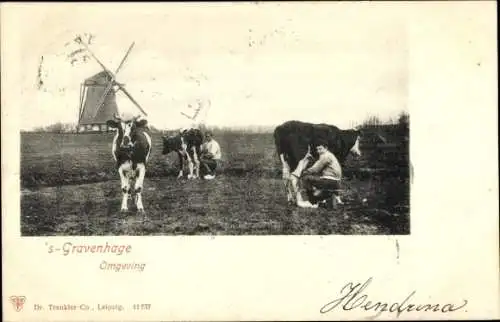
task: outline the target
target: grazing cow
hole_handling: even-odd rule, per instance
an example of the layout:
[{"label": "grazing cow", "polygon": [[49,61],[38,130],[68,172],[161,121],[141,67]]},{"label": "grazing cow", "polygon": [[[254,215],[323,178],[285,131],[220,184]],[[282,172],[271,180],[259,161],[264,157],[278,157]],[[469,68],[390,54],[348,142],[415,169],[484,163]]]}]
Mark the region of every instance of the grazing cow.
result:
[{"label": "grazing cow", "polygon": [[328,143],[328,150],[334,154],[342,166],[349,153],[360,156],[359,144],[360,132],[357,130],[342,130],[333,125],[323,124],[315,124],[297,121],[289,121],[277,126],[274,132],[274,137],[278,156],[282,164],[282,170],[284,182],[287,193],[288,202],[294,201],[294,193],[297,201],[297,194],[299,193],[297,184],[302,172],[306,169],[309,162],[309,154],[316,159],[318,156],[315,148],[317,141],[323,141]]},{"label": "grazing cow", "polygon": [[[138,212],[144,211],[142,200],[142,196],[143,184],[146,171],[146,165],[150,155],[152,146],[150,135],[146,132],[147,126],[147,120],[141,120],[137,117],[130,120],[123,120],[116,113],[113,120],[108,120],[107,125],[111,128],[117,129],[116,134],[114,137],[112,147],[112,154],[115,161],[120,177],[123,196],[121,207],[122,211],[128,211],[128,196],[135,193],[135,202]],[[131,191],[130,180],[135,177],[135,187]]]},{"label": "grazing cow", "polygon": [[188,179],[194,179],[199,177],[199,172],[200,164],[199,157],[201,150],[201,146],[203,142],[203,137],[202,132],[198,129],[193,128],[185,130],[174,136],[163,136],[163,149],[162,154],[166,155],[171,152],[175,151],[178,155],[180,163],[180,170],[177,178],[183,177],[184,160],[186,159],[189,169]]}]

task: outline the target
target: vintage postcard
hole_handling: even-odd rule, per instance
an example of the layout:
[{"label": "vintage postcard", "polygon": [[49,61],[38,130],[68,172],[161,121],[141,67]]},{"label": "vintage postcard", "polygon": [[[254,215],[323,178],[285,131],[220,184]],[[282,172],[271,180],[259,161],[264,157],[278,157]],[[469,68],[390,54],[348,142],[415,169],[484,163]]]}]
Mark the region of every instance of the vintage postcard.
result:
[{"label": "vintage postcard", "polygon": [[3,301],[5,321],[349,320],[372,319],[500,319],[499,296],[497,83],[496,2],[416,2],[339,2],[61,3],[10,3],[0,6],[1,42]]}]

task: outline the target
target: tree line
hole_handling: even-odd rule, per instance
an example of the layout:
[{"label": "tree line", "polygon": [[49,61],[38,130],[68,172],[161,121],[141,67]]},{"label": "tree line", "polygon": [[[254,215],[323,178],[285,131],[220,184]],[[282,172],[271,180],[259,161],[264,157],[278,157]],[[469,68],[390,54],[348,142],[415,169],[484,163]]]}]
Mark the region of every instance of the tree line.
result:
[{"label": "tree line", "polygon": [[[361,128],[369,128],[389,126],[397,125],[400,127],[407,129],[409,128],[409,114],[406,112],[401,112],[397,117],[384,120],[375,115],[370,116],[362,122],[357,125]],[[209,130],[215,132],[229,132],[264,133],[272,133],[275,127],[276,126],[261,126],[257,125],[243,126],[214,126],[202,124],[198,126],[203,132]],[[73,123],[56,122],[56,123],[45,126],[37,127],[31,130],[25,130],[21,132],[33,132],[56,133],[77,133],[77,125]],[[150,131],[153,133],[173,132],[179,129],[160,129],[150,124]]]}]

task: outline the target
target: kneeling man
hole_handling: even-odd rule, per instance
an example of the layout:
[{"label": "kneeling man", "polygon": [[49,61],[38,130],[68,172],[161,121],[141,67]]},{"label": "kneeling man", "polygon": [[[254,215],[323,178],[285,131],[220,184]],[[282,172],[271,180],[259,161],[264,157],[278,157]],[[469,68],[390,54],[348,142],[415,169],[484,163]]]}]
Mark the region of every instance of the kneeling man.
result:
[{"label": "kneeling man", "polygon": [[215,178],[215,171],[218,165],[218,163],[221,158],[221,152],[219,144],[214,140],[211,132],[207,132],[205,135],[206,141],[203,145],[201,151],[200,163],[202,171],[205,175],[203,177],[208,180]]},{"label": "kneeling man", "polygon": [[329,151],[325,142],[319,142],[316,148],[320,158],[309,168],[304,171],[301,180],[303,189],[306,191],[308,197],[308,201],[301,201],[298,205],[302,207],[317,207],[317,202],[321,201],[326,198],[321,197],[322,190],[334,191],[337,202],[342,203],[337,193],[340,188],[340,183],[342,176],[342,171],[341,166],[334,154]]}]

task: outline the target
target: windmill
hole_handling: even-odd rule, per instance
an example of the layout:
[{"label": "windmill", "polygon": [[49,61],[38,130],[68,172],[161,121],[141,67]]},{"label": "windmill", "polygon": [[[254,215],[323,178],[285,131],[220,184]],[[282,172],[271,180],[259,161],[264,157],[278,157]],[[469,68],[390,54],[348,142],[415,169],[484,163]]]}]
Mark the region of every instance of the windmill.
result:
[{"label": "windmill", "polygon": [[80,92],[80,102],[78,118],[78,132],[97,131],[107,131],[106,121],[112,118],[114,114],[118,112],[118,108],[116,103],[115,94],[118,91],[122,91],[140,111],[143,115],[147,116],[146,112],[125,88],[123,84],[116,81],[116,76],[121,69],[135,44],[136,43],[132,43],[114,73],[103,64],[94,54],[85,42],[78,36],[75,40],[78,44],[83,45],[88,52],[97,63],[102,67],[103,71],[86,79],[81,85]]}]

